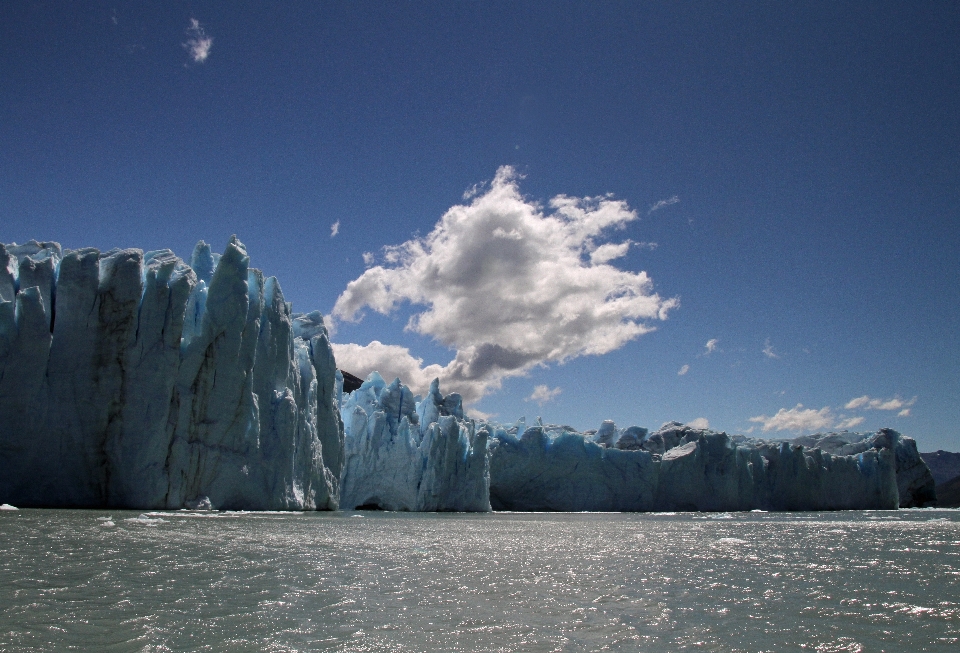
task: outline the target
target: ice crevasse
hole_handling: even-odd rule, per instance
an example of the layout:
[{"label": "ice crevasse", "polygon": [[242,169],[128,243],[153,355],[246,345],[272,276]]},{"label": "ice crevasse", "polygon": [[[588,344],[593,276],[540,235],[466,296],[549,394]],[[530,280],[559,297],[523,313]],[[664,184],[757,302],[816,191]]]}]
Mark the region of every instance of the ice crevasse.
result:
[{"label": "ice crevasse", "polygon": [[262,509],[337,509],[343,456],[343,429],[336,401],[338,371],[320,313],[294,315],[276,279],[251,268],[244,245],[233,236],[221,256],[200,241],[188,265],[170,251],[63,249],[53,242],[0,246],[0,499],[18,506]]}]

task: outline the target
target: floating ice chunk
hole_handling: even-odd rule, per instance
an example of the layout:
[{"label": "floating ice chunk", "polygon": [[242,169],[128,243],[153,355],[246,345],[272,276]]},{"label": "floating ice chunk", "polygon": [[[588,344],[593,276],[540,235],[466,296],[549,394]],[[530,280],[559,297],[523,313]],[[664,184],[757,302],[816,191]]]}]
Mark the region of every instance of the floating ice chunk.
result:
[{"label": "floating ice chunk", "polygon": [[202,496],[195,500],[185,502],[186,509],[193,510],[209,511],[215,510],[209,498],[205,496]]},{"label": "floating ice chunk", "polygon": [[153,518],[146,514],[141,514],[137,517],[124,519],[124,521],[128,523],[149,526],[156,526],[160,524],[166,523],[166,520],[159,518]]}]

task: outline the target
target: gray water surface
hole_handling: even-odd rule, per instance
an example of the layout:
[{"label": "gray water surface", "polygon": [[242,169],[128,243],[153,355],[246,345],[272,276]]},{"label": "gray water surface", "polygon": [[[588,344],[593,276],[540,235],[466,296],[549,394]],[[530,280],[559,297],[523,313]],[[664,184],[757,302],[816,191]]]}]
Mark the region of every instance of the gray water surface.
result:
[{"label": "gray water surface", "polygon": [[291,514],[25,510],[0,513],[0,648],[5,651],[679,651],[960,651],[960,512],[948,510],[824,513],[626,514],[415,514],[366,512]]}]

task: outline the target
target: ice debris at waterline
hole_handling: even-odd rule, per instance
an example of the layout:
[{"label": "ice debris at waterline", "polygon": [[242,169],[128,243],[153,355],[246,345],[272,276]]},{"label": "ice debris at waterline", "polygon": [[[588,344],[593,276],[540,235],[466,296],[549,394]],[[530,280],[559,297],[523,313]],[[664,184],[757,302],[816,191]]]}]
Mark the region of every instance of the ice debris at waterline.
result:
[{"label": "ice debris at waterline", "polygon": [[473,419],[465,419],[460,395],[455,393],[444,396],[440,393],[438,380],[434,380],[425,398],[414,397],[409,388],[396,379],[389,386],[377,372],[373,372],[361,386],[344,399],[341,412],[345,428],[345,461],[342,478],[341,507],[345,509],[367,507],[391,510],[422,511],[490,511],[488,437],[485,426],[478,429]]},{"label": "ice debris at waterline", "polygon": [[887,428],[872,434],[828,434],[783,441],[754,439],[669,423],[651,435],[640,426],[620,430],[609,420],[596,432],[579,433],[567,427],[538,424],[526,426],[523,419],[514,427],[491,426],[490,495],[493,510],[620,511],[690,511],[888,509],[926,505],[935,501],[931,475],[917,453],[915,441]]},{"label": "ice debris at waterline", "polygon": [[221,257],[200,241],[188,266],[171,251],[64,249],[52,242],[0,246],[0,501],[22,506],[165,508],[200,507],[247,509],[337,509],[343,454],[343,432],[337,405],[337,370],[320,314],[296,316],[284,300],[278,281],[250,267],[244,246],[233,236]]}]

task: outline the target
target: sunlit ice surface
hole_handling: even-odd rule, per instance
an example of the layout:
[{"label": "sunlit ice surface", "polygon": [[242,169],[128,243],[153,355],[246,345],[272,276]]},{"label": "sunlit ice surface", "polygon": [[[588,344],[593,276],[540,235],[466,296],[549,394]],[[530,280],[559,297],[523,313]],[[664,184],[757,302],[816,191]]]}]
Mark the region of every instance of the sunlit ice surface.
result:
[{"label": "sunlit ice surface", "polygon": [[23,510],[0,513],[0,650],[223,651],[783,651],[955,651],[960,643],[960,511],[918,510],[821,513],[688,513],[666,514],[568,513],[421,514],[376,512],[311,513],[125,512],[121,511]]}]

